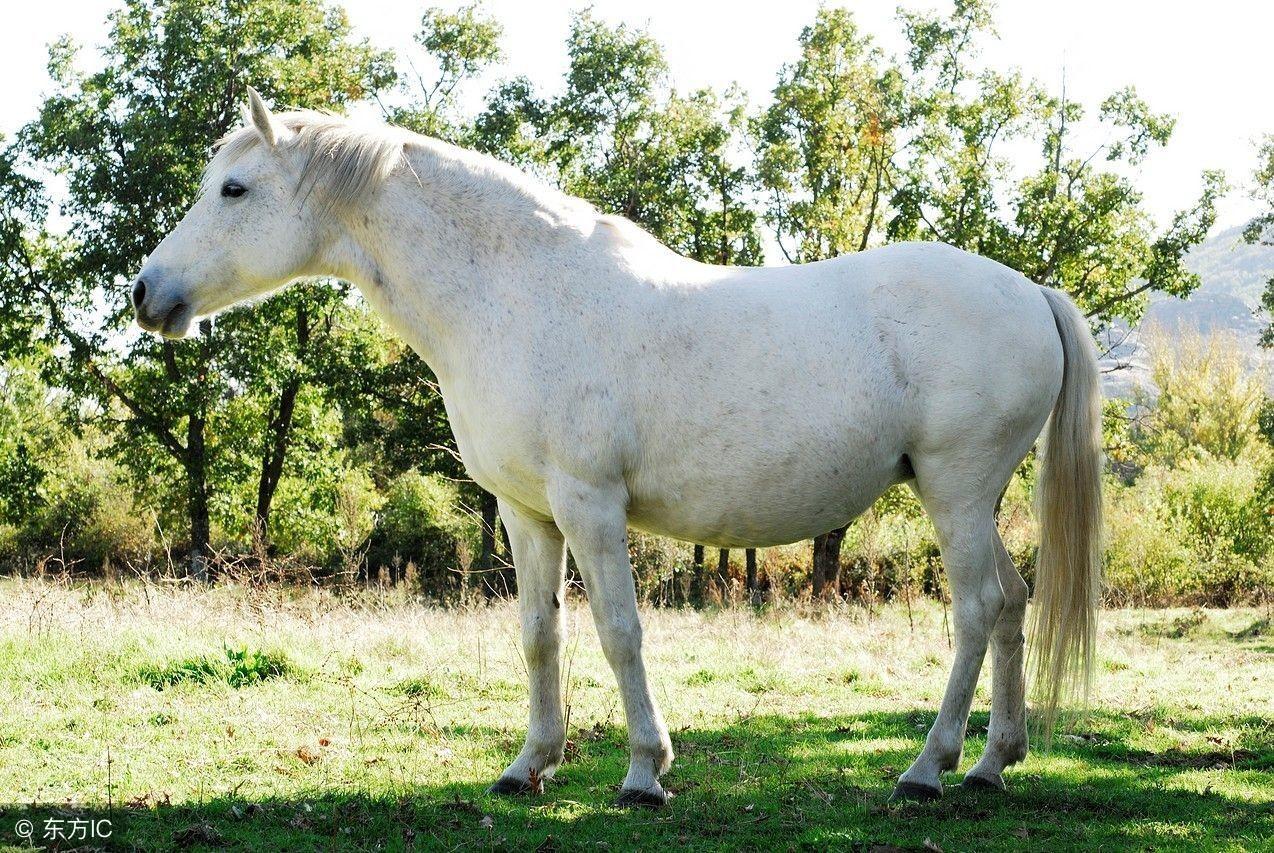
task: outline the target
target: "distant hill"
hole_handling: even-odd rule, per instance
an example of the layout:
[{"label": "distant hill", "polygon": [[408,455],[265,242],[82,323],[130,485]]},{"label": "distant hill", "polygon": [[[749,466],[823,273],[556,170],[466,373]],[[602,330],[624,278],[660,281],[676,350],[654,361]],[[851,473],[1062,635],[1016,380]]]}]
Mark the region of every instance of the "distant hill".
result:
[{"label": "distant hill", "polygon": [[[1236,335],[1255,362],[1271,364],[1270,354],[1261,350],[1257,343],[1266,321],[1257,311],[1267,279],[1274,275],[1274,246],[1251,245],[1243,241],[1240,226],[1213,235],[1189,254],[1186,266],[1201,277],[1201,286],[1187,299],[1158,295],[1154,296],[1142,323],[1142,329],[1155,324],[1171,333],[1184,323],[1206,333],[1216,330],[1226,330]],[[1110,342],[1123,341],[1103,362],[1105,390],[1108,396],[1128,396],[1134,386],[1148,384],[1145,349],[1137,330],[1113,329],[1108,334]],[[1129,364],[1128,368],[1113,370],[1115,364]]]}]

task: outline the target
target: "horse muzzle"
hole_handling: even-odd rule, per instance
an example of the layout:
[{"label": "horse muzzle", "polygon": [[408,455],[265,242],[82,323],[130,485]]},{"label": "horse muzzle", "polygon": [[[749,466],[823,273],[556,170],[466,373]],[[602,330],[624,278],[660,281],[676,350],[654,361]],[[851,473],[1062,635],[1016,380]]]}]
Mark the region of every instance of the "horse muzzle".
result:
[{"label": "horse muzzle", "polygon": [[146,331],[157,332],[165,337],[175,339],[183,338],[188,332],[196,313],[189,302],[176,288],[157,285],[154,276],[144,275],[135,280],[132,290],[132,300],[137,324]]}]

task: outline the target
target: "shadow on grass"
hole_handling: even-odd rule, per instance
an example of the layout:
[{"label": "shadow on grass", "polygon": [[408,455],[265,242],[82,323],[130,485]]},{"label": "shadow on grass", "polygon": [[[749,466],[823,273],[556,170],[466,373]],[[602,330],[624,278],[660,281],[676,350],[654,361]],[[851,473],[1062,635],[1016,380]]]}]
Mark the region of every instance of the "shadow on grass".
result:
[{"label": "shadow on grass", "polygon": [[[1212,767],[1219,750],[1187,751],[1163,763],[1119,740],[1131,721],[1114,715],[1093,721],[1101,737],[1062,743],[1010,773],[1008,794],[966,791],[951,784],[941,802],[887,806],[894,779],[918,751],[932,715],[915,712],[825,717],[750,717],[727,727],[674,732],[678,761],[664,781],[677,795],[666,809],[623,811],[611,806],[627,764],[623,731],[603,726],[575,732],[567,761],[541,796],[498,798],[485,795],[484,783],[471,782],[365,790],[329,786],[299,798],[246,800],[228,796],[197,804],[63,809],[0,804],[0,843],[24,843],[13,831],[18,820],[31,820],[38,843],[53,849],[86,845],[116,849],[224,848],[262,850],[367,849],[806,849],[924,849],[927,840],[947,851],[1002,849],[1197,849],[1226,843],[1232,849],[1259,848],[1274,836],[1274,813],[1269,796],[1249,798],[1213,788],[1271,790],[1271,748],[1257,749],[1216,776],[1186,779],[1181,775],[1192,768]],[[66,829],[75,819],[110,820],[111,837],[57,842],[39,837],[51,817]],[[977,735],[969,740],[965,768],[983,747]],[[969,730],[984,733],[988,717],[975,714]],[[499,738],[501,733],[469,729],[469,736]]]}]

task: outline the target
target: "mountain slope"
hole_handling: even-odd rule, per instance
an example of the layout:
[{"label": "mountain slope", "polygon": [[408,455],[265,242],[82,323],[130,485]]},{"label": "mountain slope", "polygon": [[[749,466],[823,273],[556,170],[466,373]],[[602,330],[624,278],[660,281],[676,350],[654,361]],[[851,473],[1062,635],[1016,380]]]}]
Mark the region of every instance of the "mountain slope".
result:
[{"label": "mountain slope", "polygon": [[1257,346],[1260,333],[1269,320],[1257,311],[1268,278],[1274,277],[1274,246],[1251,245],[1243,241],[1240,226],[1213,235],[1190,253],[1186,266],[1201,277],[1201,286],[1185,300],[1163,295],[1154,296],[1140,327],[1134,330],[1112,329],[1104,339],[1111,344],[1119,343],[1102,361],[1104,390],[1108,396],[1128,396],[1136,385],[1148,385],[1147,354],[1140,331],[1153,326],[1161,327],[1171,337],[1181,325],[1194,327],[1205,333],[1220,331],[1233,333],[1255,363],[1270,364],[1270,355]]}]

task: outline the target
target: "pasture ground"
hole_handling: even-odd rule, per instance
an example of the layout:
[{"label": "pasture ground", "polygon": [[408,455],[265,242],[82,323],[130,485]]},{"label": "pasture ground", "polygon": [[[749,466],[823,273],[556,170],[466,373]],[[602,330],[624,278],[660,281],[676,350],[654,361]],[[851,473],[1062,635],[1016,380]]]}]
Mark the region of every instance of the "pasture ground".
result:
[{"label": "pasture ground", "polygon": [[[944,685],[950,655],[942,605],[816,608],[785,605],[765,611],[646,612],[647,664],[679,754],[665,785],[677,795],[666,810],[623,811],[611,805],[627,765],[622,710],[582,599],[567,602],[568,759],[542,795],[500,800],[483,792],[520,746],[527,709],[514,605],[445,610],[412,603],[392,591],[339,598],[317,591],[119,584],[74,585],[0,578],[0,845],[123,849],[639,849],[1270,850],[1274,836],[1274,639],[1268,610],[1107,612],[1103,618],[1100,667],[1091,714],[1008,774],[1009,793],[996,795],[951,787],[937,804],[886,805],[893,782],[920,747]],[[987,720],[989,666],[982,676],[962,770],[981,752]],[[65,838],[86,819],[110,821],[110,838]],[[32,843],[16,834],[22,820],[32,821]],[[41,838],[53,825],[64,838]]]}]

